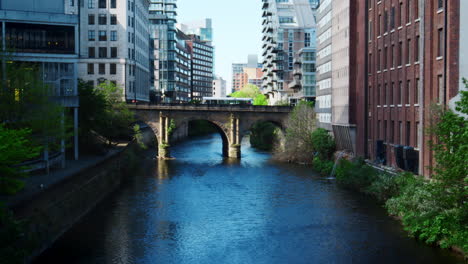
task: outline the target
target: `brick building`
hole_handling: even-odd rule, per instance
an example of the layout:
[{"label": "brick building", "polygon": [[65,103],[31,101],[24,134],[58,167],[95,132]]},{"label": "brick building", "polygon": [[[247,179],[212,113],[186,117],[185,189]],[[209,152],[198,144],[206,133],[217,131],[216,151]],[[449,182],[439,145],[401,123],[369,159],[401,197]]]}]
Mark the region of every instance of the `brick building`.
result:
[{"label": "brick building", "polygon": [[[433,164],[433,155],[428,146],[429,138],[423,130],[431,123],[430,106],[435,103],[448,104],[451,98],[457,95],[459,88],[459,68],[460,0],[439,0],[435,1],[419,0],[397,0],[369,1],[359,0],[359,4],[368,11],[367,18],[368,23],[366,29],[368,40],[365,47],[360,42],[358,49],[367,49],[367,64],[359,64],[359,72],[367,68],[366,84],[356,87],[356,94],[366,95],[365,109],[367,131],[363,131],[363,127],[358,128],[358,142],[364,143],[364,150],[361,146],[357,154],[365,154],[373,160],[383,164],[407,169],[427,176],[431,175],[428,167]],[[356,106],[363,107],[358,101],[362,99],[357,99]]]}]

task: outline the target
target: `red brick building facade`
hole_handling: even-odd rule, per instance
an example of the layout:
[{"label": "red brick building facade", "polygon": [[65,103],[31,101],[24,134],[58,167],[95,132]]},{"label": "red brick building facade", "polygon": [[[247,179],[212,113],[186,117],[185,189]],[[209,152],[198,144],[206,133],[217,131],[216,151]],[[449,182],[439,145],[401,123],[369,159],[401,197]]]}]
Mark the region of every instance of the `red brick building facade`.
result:
[{"label": "red brick building facade", "polygon": [[[356,91],[355,110],[357,114],[357,153],[385,165],[404,168],[429,176],[430,172],[428,167],[432,165],[433,157],[428,144],[429,139],[424,130],[430,123],[430,106],[435,103],[446,104],[458,93],[459,75],[458,71],[459,45],[459,0],[358,0],[356,15],[350,18],[356,22],[351,28],[351,33],[360,36],[366,31],[367,39],[364,44],[358,40],[356,49],[351,51],[356,59]],[[367,56],[367,63],[361,63],[363,50]],[[406,163],[403,161],[411,159],[415,162]],[[367,10],[367,14],[363,14],[361,10]],[[368,72],[363,77],[362,72]]]}]

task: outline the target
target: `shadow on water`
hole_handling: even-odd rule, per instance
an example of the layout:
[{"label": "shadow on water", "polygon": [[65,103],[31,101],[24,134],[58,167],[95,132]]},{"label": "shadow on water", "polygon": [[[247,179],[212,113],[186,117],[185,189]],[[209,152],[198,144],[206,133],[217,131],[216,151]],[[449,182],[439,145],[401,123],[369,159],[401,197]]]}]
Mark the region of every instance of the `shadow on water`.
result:
[{"label": "shadow on water", "polygon": [[333,181],[327,181],[311,171],[308,167],[289,164],[280,164],[270,161],[270,154],[252,149],[243,143],[242,161],[223,159],[220,136],[215,135],[195,138],[175,145],[172,150],[176,160],[157,161],[152,158],[157,154],[149,151],[141,163],[144,173],[129,176],[120,189],[101,203],[60,239],[38,259],[36,263],[209,263],[448,263],[464,263],[461,259],[455,257],[448,251],[430,247],[408,237],[397,221],[387,216],[383,208],[367,197],[338,188]]}]

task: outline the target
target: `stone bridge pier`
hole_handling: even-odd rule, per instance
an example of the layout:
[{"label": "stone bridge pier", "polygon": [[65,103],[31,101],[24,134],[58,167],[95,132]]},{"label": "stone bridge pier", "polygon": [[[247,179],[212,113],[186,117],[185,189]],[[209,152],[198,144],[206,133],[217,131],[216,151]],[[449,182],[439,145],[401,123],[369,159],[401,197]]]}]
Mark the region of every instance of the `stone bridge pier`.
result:
[{"label": "stone bridge pier", "polygon": [[158,151],[158,158],[165,159],[171,158],[170,151],[171,135],[179,129],[188,129],[188,125],[190,121],[205,120],[213,124],[222,138],[223,145],[222,150],[223,156],[237,159],[241,157],[241,142],[243,137],[248,134],[255,123],[262,121],[268,121],[283,129],[286,120],[291,108],[287,107],[255,106],[188,106],[184,105],[170,106],[161,105],[153,106],[138,105],[129,107],[135,112],[137,119],[144,122],[150,126],[155,134],[157,139]]}]

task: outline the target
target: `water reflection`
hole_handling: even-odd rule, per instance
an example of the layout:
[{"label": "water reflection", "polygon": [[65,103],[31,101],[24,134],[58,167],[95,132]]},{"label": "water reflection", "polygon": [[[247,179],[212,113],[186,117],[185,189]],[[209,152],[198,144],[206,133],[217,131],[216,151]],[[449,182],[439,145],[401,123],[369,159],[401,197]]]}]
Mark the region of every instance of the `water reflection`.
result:
[{"label": "water reflection", "polygon": [[221,151],[221,139],[216,135],[182,143],[172,149],[177,160],[162,161],[146,160],[143,165],[145,173],[141,175],[131,175],[116,194],[106,200],[62,238],[36,262],[39,263],[275,263],[454,263],[462,262],[445,251],[429,247],[407,237],[397,222],[389,218],[381,207],[365,197],[341,190],[332,182],[324,180],[306,167],[287,164],[276,164],[269,161],[271,155],[251,149],[243,144],[242,160],[223,159]]}]

